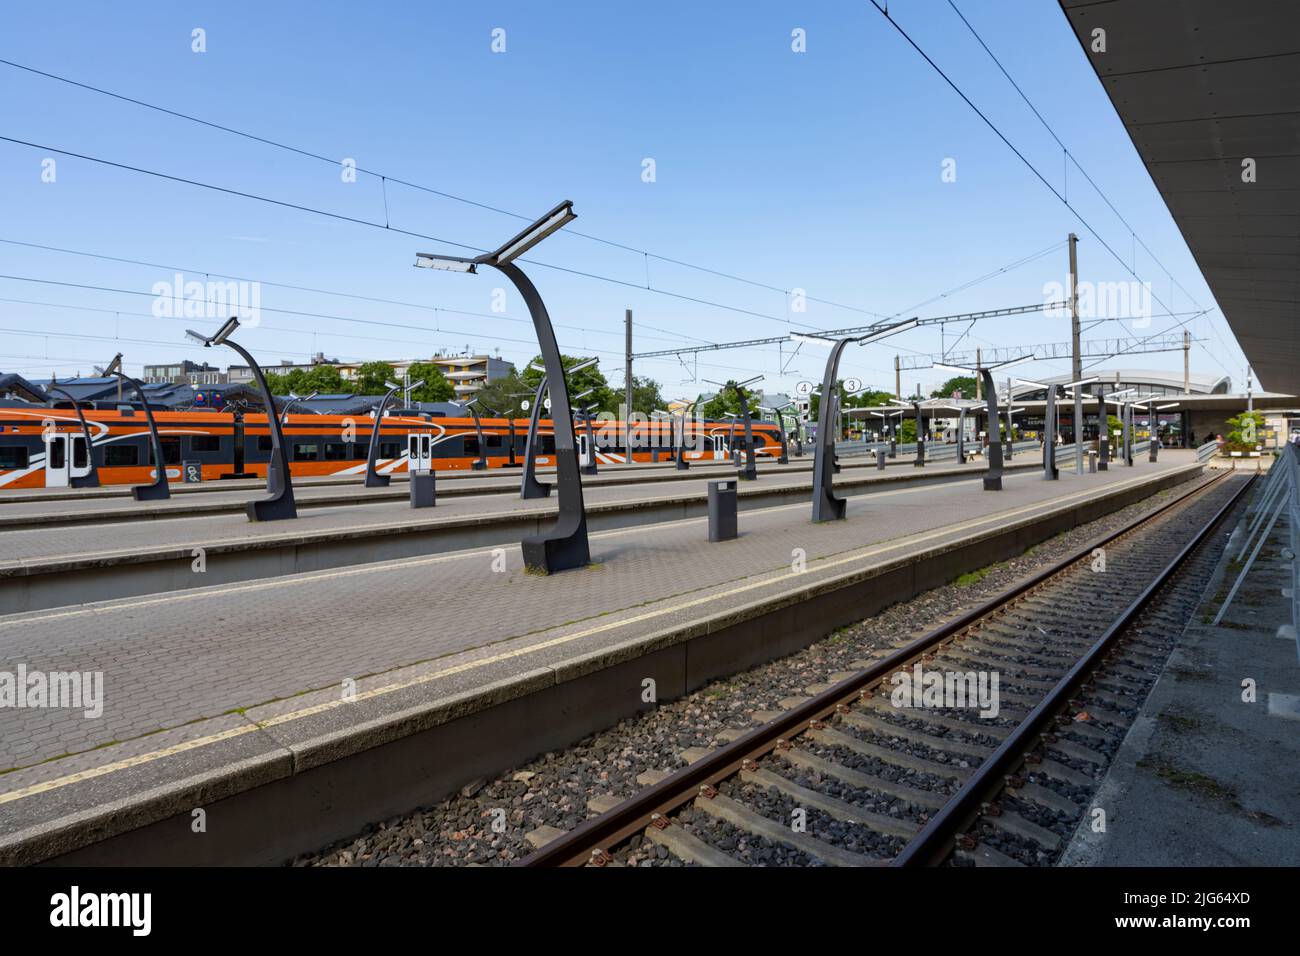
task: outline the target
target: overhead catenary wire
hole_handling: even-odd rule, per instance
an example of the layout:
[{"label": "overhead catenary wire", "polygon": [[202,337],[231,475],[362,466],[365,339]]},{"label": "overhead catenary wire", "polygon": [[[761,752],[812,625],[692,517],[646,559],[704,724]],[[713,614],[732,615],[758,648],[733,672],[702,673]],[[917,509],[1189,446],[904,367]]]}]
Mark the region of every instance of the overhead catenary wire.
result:
[{"label": "overhead catenary wire", "polygon": [[[907,42],[982,121],[1016,156],[1033,174],[1074,216],[1080,223],[1102,246],[1122,268],[1140,282],[1146,281],[1133,269],[1129,266],[1089,222],[1000,129],[970,98],[903,28],[877,0],[868,0],[903,39]],[[1175,311],[1152,290],[1151,295],[1169,314]]]},{"label": "overhead catenary wire", "polygon": [[1135,245],[1140,244],[1150,257],[1169,279],[1177,285],[1199,310],[1200,306],[1196,299],[1173,275],[1159,260],[1119,211],[1078,160],[1035,106],[957,6],[953,0],[948,0],[949,4],[970,32],[1048,132],[1061,148],[1071,164],[1079,171],[1129,232]]},{"label": "overhead catenary wire", "polygon": [[[0,59],[0,64],[193,123],[337,167],[341,161],[306,149],[210,121],[194,115],[165,107],[7,59]],[[577,229],[567,229],[567,234],[661,261],[725,279],[789,296],[794,291],[677,258],[658,254],[620,242],[603,238]],[[385,216],[387,221],[387,184],[391,182],[419,191],[530,223],[534,217],[521,214],[389,174],[357,165],[356,172],[378,178],[384,188]],[[804,294],[804,299],[826,306],[880,318],[885,316],[868,310]],[[651,291],[663,291],[651,288],[648,279],[645,288]]]}]

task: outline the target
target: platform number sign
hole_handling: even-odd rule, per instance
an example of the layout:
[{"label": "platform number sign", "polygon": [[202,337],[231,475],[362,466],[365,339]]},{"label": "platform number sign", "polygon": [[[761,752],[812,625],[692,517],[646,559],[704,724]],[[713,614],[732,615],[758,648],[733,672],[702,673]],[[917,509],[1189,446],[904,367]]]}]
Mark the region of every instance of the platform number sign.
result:
[{"label": "platform number sign", "polygon": [[861,380],[857,378],[849,378],[844,381],[844,387],[847,393],[855,393],[861,391],[863,387]]},{"label": "platform number sign", "polygon": [[523,412],[527,412],[531,407],[531,401],[526,399],[520,402],[520,407]]},{"label": "platform number sign", "polygon": [[795,391],[798,396],[810,396],[813,390],[813,383],[808,381],[801,381],[796,384]]}]

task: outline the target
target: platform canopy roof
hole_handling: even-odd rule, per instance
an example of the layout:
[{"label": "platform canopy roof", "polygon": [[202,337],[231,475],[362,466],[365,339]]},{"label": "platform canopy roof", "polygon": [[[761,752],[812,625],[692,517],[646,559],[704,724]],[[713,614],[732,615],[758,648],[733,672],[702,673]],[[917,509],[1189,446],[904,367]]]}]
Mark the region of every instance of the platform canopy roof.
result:
[{"label": "platform canopy roof", "polygon": [[[1300,395],[1300,1],[1282,0],[1058,0],[1064,12],[1262,385],[1271,391]],[[1254,159],[1254,182],[1243,182],[1243,160]],[[1095,51],[1094,30],[1104,30],[1105,52]]]}]

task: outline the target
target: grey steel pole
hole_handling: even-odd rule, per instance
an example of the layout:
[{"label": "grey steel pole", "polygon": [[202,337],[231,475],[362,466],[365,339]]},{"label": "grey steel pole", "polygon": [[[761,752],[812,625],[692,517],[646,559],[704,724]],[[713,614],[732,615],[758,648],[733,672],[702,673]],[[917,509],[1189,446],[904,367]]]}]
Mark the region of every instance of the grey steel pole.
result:
[{"label": "grey steel pole", "polygon": [[753,440],[752,424],[751,415],[746,394],[742,388],[737,387],[736,391],[740,401],[741,411],[744,417],[745,461],[743,469],[738,473],[738,477],[743,480],[756,480],[757,476],[756,467],[756,458]]},{"label": "grey steel pole", "polygon": [[923,427],[923,418],[921,405],[919,401],[914,401],[913,404],[915,409],[916,419],[916,458],[914,462],[914,467],[923,467],[925,462],[925,439]]},{"label": "grey steel pole", "polygon": [[124,382],[135,391],[139,398],[148,424],[156,467],[154,480],[148,485],[132,486],[133,499],[138,501],[167,499],[171,496],[166,475],[160,436],[141,383],[118,371],[119,389]]},{"label": "grey steel pole", "polygon": [[625,426],[627,434],[627,464],[632,464],[631,431],[631,418],[633,410],[633,333],[632,310],[628,308],[625,312]]},{"label": "grey steel pole", "polygon": [[535,393],[525,445],[525,457],[521,482],[520,495],[521,499],[531,499],[549,497],[551,485],[537,480],[535,475],[538,444],[538,427],[542,405],[542,397],[547,387],[547,376],[543,374]]},{"label": "grey steel pole", "polygon": [[832,424],[834,420],[833,397],[835,393],[839,364],[843,352],[851,340],[846,338],[837,341],[832,348],[826,364],[819,408],[814,467],[812,522],[844,519],[846,504],[845,499],[835,496],[833,489],[835,438]]},{"label": "grey steel pole", "polygon": [[[591,422],[590,406],[583,406],[579,411],[584,420],[589,458],[589,462],[585,465],[580,465],[581,474],[592,475],[598,474],[595,438],[593,432]],[[630,461],[631,451],[630,443],[627,452]]]},{"label": "grey steel pole", "polygon": [[472,470],[487,470],[485,440],[481,424],[481,419],[476,406],[471,405],[469,409],[474,420],[479,454],[478,458],[471,465]]},{"label": "grey steel pole", "polygon": [[272,443],[271,458],[268,464],[267,479],[267,497],[246,503],[246,513],[250,521],[282,520],[296,517],[296,507],[280,418],[276,411],[274,400],[261,367],[247,350],[227,337],[222,343],[236,351],[247,363],[259,386],[266,408],[266,414]]},{"label": "grey steel pole", "polygon": [[1055,447],[1056,430],[1055,425],[1056,397],[1056,385],[1048,385],[1045,416],[1043,454],[1044,480],[1057,480],[1059,476],[1056,460]]},{"label": "grey steel pole", "polygon": [[83,476],[70,476],[69,481],[70,487],[76,488],[99,487],[100,483],[94,457],[93,439],[80,402],[64,389],[51,386],[46,388],[48,392],[60,394],[71,401],[78,416],[84,440],[86,444],[89,473]]},{"label": "grey steel pole", "polygon": [[[1077,382],[1082,379],[1081,330],[1078,305],[1077,235],[1069,233],[1070,302],[1072,326],[1072,380]],[[1084,474],[1083,429],[1083,409],[1082,386],[1077,384],[1074,391],[1073,410],[1073,430],[1074,434],[1076,474]]]},{"label": "grey steel pole", "polygon": [[585,566],[591,562],[581,480],[578,464],[573,424],[562,360],[549,315],[536,288],[523,272],[511,262],[490,264],[513,282],[528,306],[542,354],[551,395],[551,415],[555,440],[559,513],[557,521],[549,532],[523,538],[521,546],[526,568],[548,574],[556,571]]},{"label": "grey steel pole", "polygon": [[1109,454],[1110,450],[1108,416],[1106,401],[1104,397],[1104,388],[1099,382],[1098,389],[1098,428],[1099,432],[1098,455],[1098,471],[1107,471],[1109,466]]},{"label": "grey steel pole", "polygon": [[384,487],[389,485],[391,481],[391,475],[380,475],[376,469],[379,446],[379,438],[384,409],[390,399],[401,386],[394,386],[388,390],[376,409],[374,421],[368,447],[367,467],[364,482],[364,487]]},{"label": "grey steel pole", "polygon": [[965,407],[959,408],[959,417],[957,443],[957,458],[958,464],[966,464],[966,458],[964,448],[964,440],[966,413]]},{"label": "grey steel pole", "polygon": [[987,491],[1002,490],[1003,463],[1002,444],[998,434],[999,422],[997,407],[997,397],[992,373],[986,369],[979,369],[979,376],[985,395],[988,418],[990,425],[988,448],[987,470],[983,480],[983,488]]}]

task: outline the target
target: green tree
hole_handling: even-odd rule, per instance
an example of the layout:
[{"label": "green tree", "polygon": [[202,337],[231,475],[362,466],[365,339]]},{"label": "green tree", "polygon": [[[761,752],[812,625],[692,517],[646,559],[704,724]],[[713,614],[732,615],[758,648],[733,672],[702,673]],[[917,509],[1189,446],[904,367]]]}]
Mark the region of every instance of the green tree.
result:
[{"label": "green tree", "polygon": [[656,381],[647,377],[641,377],[633,375],[632,411],[649,416],[653,411],[663,408],[663,401],[660,384]]},{"label": "green tree", "polygon": [[[582,400],[582,404],[592,406],[596,412],[617,413],[619,400],[616,392],[610,388],[605,377],[595,364],[579,371],[567,374],[566,378],[570,397],[580,394],[590,389],[593,393]],[[534,363],[539,366],[544,364],[540,354],[535,356],[520,376],[527,391],[535,390],[542,377],[542,373],[531,367]],[[561,355],[562,364],[566,370],[586,360],[586,357]]]},{"label": "green tree", "polygon": [[935,398],[951,398],[955,392],[960,392],[962,398],[974,398],[976,394],[976,379],[972,376],[956,376],[948,380],[936,390],[932,391],[930,397]]},{"label": "green tree", "polygon": [[1263,442],[1263,430],[1267,421],[1262,413],[1254,411],[1245,411],[1226,420],[1229,431],[1225,438],[1225,450],[1245,452],[1253,451]]},{"label": "green tree", "polygon": [[531,399],[536,387],[536,382],[530,390],[516,370],[512,369],[508,374],[485,384],[474,394],[483,409],[490,409],[504,417],[523,418],[529,417],[531,410],[525,411],[521,406],[522,401]]},{"label": "green tree", "polygon": [[742,412],[740,393],[743,393],[748,403],[751,419],[760,418],[761,414],[756,407],[756,403],[752,390],[738,388],[734,380],[729,380],[724,387],[702,406],[702,415],[707,420],[721,420],[729,414],[740,416]]},{"label": "green tree", "polygon": [[292,392],[296,394],[308,394],[302,390],[302,383],[304,374],[302,369],[293,369],[283,374],[270,371],[264,372],[268,387],[273,395],[280,396],[286,396]]},{"label": "green tree", "polygon": [[408,369],[409,380],[413,382],[423,380],[425,384],[411,393],[411,400],[417,402],[450,402],[454,396],[454,388],[446,378],[441,367],[431,362],[413,362]]},{"label": "green tree", "polygon": [[364,395],[381,394],[387,391],[387,383],[396,381],[393,367],[389,364],[381,361],[371,361],[363,364],[358,368],[354,381],[355,393]]},{"label": "green tree", "polygon": [[[320,364],[306,371],[298,370],[301,374],[294,389],[296,393],[301,395],[316,392],[323,394],[344,394],[353,393],[354,389],[345,381],[337,368],[327,364]],[[295,377],[290,373],[290,380]]]}]

